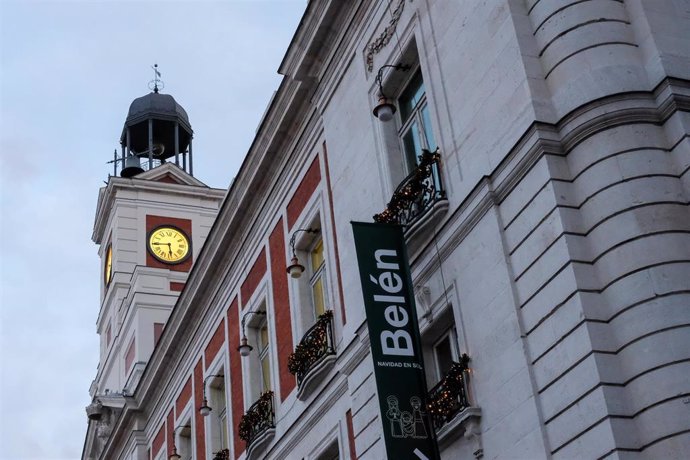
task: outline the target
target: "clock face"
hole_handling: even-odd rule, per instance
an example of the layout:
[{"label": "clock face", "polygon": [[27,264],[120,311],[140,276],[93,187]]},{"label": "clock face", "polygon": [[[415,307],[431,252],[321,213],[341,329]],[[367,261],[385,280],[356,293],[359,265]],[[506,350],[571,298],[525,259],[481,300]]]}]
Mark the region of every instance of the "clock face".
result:
[{"label": "clock face", "polygon": [[111,280],[112,276],[112,245],[109,245],[106,251],[104,270],[104,281],[106,286],[108,286]]},{"label": "clock face", "polygon": [[167,264],[175,264],[183,262],[190,254],[190,243],[188,238],[183,231],[173,226],[168,225],[164,225],[156,228],[149,233],[148,242],[148,251],[158,260]]}]

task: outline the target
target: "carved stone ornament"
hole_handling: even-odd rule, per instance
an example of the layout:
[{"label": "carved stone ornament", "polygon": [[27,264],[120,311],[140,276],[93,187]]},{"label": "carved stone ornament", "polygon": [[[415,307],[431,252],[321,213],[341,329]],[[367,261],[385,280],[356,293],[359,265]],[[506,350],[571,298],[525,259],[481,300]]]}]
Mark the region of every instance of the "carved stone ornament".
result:
[{"label": "carved stone ornament", "polygon": [[373,71],[374,55],[381,51],[390,41],[395,32],[399,20],[403,12],[406,0],[399,0],[398,4],[391,14],[391,18],[388,24],[377,38],[367,46],[366,63],[368,72]]},{"label": "carved stone ornament", "polygon": [[422,311],[424,319],[425,317],[430,323],[433,319],[431,309],[431,290],[428,285],[424,284],[415,286],[414,290],[416,303]]}]

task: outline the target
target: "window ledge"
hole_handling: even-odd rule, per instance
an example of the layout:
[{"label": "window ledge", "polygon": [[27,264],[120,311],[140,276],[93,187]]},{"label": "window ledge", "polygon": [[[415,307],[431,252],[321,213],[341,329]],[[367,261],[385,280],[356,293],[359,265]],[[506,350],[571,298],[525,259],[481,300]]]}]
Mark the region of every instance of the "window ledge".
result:
[{"label": "window ledge", "polygon": [[449,206],[449,202],[445,197],[434,202],[432,206],[409,227],[405,231],[405,237],[407,244],[410,259],[433,238],[435,229],[438,224],[448,212]]},{"label": "window ledge", "polygon": [[442,427],[437,432],[437,438],[440,450],[447,447],[462,436],[469,441],[473,443],[473,453],[475,458],[479,459],[483,457],[483,451],[481,441],[481,432],[480,428],[481,410],[479,407],[468,407],[460,412],[449,422]]},{"label": "window ledge", "polygon": [[252,460],[260,458],[263,458],[262,453],[274,437],[276,431],[274,427],[266,429],[259,435],[255,438],[247,448],[247,453],[246,460]]},{"label": "window ledge", "polygon": [[317,387],[323,376],[327,374],[334,365],[336,360],[336,354],[329,354],[326,355],[308,371],[298,388],[297,397],[300,401],[305,401],[314,389]]}]

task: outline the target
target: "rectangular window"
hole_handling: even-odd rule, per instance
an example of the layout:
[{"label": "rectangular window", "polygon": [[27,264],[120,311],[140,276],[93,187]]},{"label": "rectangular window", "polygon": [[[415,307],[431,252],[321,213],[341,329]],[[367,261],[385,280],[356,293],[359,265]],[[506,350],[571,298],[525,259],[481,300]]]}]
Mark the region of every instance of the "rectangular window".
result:
[{"label": "rectangular window", "polygon": [[267,321],[264,319],[259,327],[258,334],[258,353],[261,365],[261,384],[262,392],[271,391],[270,363],[269,350],[269,334]]},{"label": "rectangular window", "polygon": [[412,171],[418,163],[418,158],[421,154],[423,149],[434,151],[437,146],[433,134],[426,97],[424,83],[420,69],[418,69],[398,98],[398,103],[400,118],[400,128],[399,133],[405,158],[405,163],[408,173]]},{"label": "rectangular window", "polygon": [[452,327],[440,337],[438,341],[434,344],[433,349],[435,372],[436,381],[440,381],[448,372],[454,363],[459,361],[459,356],[457,348],[457,341],[455,327]]},{"label": "rectangular window", "polygon": [[210,402],[212,409],[211,413],[209,417],[211,437],[211,448],[214,453],[228,447],[227,424],[227,407],[224,377],[217,377],[210,381]]},{"label": "rectangular window", "polygon": [[324,254],[323,241],[320,237],[313,246],[310,252],[310,282],[313,305],[314,321],[326,311],[325,288],[325,263]]}]

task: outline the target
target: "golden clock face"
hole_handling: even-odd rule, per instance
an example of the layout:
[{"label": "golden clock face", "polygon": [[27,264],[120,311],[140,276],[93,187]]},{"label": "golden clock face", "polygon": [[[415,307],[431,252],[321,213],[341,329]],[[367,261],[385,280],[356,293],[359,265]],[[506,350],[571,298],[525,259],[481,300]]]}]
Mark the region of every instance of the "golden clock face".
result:
[{"label": "golden clock face", "polygon": [[109,245],[106,251],[104,270],[104,281],[106,286],[108,286],[111,280],[112,276],[112,245]]},{"label": "golden clock face", "polygon": [[164,263],[171,264],[175,264],[183,262],[190,254],[190,243],[188,238],[181,229],[171,226],[160,226],[150,232],[148,240],[148,248],[150,253],[158,260]]}]

